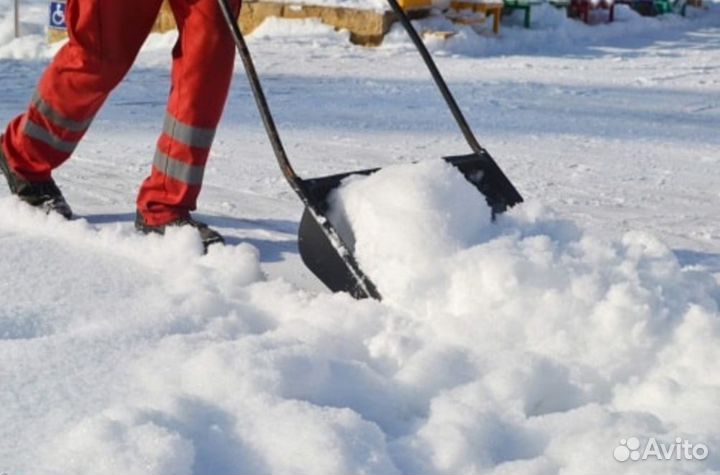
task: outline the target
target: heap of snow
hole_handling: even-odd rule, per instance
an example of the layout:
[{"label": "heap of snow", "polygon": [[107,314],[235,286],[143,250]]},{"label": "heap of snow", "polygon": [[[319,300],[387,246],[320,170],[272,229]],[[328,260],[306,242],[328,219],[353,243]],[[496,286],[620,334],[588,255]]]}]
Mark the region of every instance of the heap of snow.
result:
[{"label": "heap of snow", "polygon": [[333,27],[324,23],[319,19],[312,18],[298,19],[288,19],[276,17],[268,17],[252,32],[252,39],[261,39],[270,38],[277,40],[301,42],[309,40],[323,44],[330,43],[341,44],[349,41],[350,34],[347,30],[336,31]]},{"label": "heap of snow", "polygon": [[[676,436],[718,446],[720,371],[715,362],[720,355],[720,322],[717,311],[718,288],[711,275],[682,269],[672,252],[655,238],[640,232],[630,232],[618,242],[602,242],[568,222],[557,221],[537,206],[528,203],[500,216],[494,225],[482,196],[456,169],[441,160],[408,166],[389,167],[369,177],[353,177],[333,196],[334,216],[347,236],[349,226],[358,261],[377,285],[386,302],[406,317],[401,325],[391,325],[382,337],[373,338],[371,350],[395,372],[393,377],[431,396],[428,416],[415,433],[398,442],[405,448],[424,448],[425,459],[411,471],[459,473],[496,469],[503,473],[553,473],[562,467],[569,473],[590,473],[584,464],[591,460],[598,473],[620,473],[620,469],[609,455],[623,436],[656,437],[674,443]],[[666,466],[667,473],[696,472],[698,462],[681,466],[680,462]],[[647,473],[662,473],[662,467],[650,466]],[[719,468],[717,456],[712,466]]]},{"label": "heap of snow", "polygon": [[[652,236],[632,232],[617,242],[604,242],[532,205],[521,205],[492,223],[482,196],[454,169],[441,160],[384,169],[369,177],[352,179],[334,195],[335,213],[346,216],[359,261],[378,285],[385,302],[355,301],[343,294],[310,294],[281,281],[265,281],[258,269],[257,254],[249,244],[213,249],[204,257],[195,234],[178,231],[163,237],[134,235],[130,223],[101,226],[44,216],[10,198],[0,199],[0,234],[3,244],[0,320],[0,379],[10,391],[0,392],[0,457],[13,474],[35,469],[51,473],[488,473],[492,474],[719,473],[720,409],[718,287],[709,274],[682,269],[672,253]],[[620,463],[611,456],[621,441],[633,437],[673,444],[677,437],[712,448],[705,460]]]}]

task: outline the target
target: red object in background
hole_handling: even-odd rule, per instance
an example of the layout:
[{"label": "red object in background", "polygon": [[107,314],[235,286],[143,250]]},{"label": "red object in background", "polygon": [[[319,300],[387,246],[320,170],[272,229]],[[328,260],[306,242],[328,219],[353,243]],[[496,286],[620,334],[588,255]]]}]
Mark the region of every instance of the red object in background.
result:
[{"label": "red object in background", "polygon": [[608,10],[608,21],[611,22],[614,20],[614,12],[615,2],[611,0],[601,0],[594,3],[589,0],[571,0],[569,11],[570,15],[581,18],[584,23],[589,23],[589,15],[591,10],[598,9],[604,9]]},{"label": "red object in background", "polygon": [[[57,54],[42,76],[28,111],[8,124],[2,145],[11,168],[22,177],[34,182],[50,180],[52,171],[70,157],[108,95],[123,78],[133,63],[141,46],[149,34],[163,0],[68,0],[66,14],[69,41]],[[151,174],[143,183],[138,196],[138,208],[149,225],[160,225],[188,215],[195,207],[211,143],[225,103],[231,79],[235,53],[233,41],[216,0],[171,0],[170,4],[179,29],[179,37],[172,53],[172,81],[163,131],[158,142]],[[232,0],[233,7],[239,14],[240,0]]]}]

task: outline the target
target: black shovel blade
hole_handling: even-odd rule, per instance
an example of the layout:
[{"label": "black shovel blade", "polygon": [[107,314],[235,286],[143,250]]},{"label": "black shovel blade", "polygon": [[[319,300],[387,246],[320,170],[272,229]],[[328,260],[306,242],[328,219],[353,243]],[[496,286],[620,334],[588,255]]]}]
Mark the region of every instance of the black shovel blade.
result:
[{"label": "black shovel blade", "polygon": [[[299,228],[298,244],[301,257],[306,266],[333,292],[347,292],[356,298],[365,298],[369,296],[363,289],[351,269],[350,259],[355,262],[354,256],[341,255],[331,241],[326,230],[306,207],[301,220]],[[487,203],[491,208],[494,216],[523,201],[521,196],[487,153],[448,157],[443,157],[446,161],[458,168],[463,174],[485,197]],[[309,195],[308,198],[317,204],[317,210],[323,219],[328,219],[327,213],[329,209],[328,195],[341,184],[342,180],[352,175],[369,175],[380,169],[376,168],[311,179],[303,180],[303,186]],[[351,254],[354,249],[354,242],[344,242],[345,246]],[[334,227],[335,223],[329,223]]]}]

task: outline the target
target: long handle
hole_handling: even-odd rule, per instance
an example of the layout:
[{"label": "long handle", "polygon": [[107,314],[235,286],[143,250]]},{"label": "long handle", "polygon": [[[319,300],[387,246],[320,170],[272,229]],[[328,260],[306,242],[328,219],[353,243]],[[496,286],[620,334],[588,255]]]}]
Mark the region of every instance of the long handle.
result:
[{"label": "long handle", "polygon": [[408,34],[430,72],[445,101],[458,125],[462,133],[473,152],[480,154],[485,151],[480,145],[471,130],[469,125],[430,54],[415,28],[412,25],[410,19],[396,0],[387,0],[394,13]]}]

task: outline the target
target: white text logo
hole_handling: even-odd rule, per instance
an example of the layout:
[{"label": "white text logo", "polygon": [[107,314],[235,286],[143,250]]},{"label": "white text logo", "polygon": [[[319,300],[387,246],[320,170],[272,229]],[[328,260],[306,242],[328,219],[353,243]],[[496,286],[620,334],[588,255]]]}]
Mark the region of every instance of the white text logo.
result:
[{"label": "white text logo", "polygon": [[674,443],[664,443],[652,437],[651,436],[643,446],[638,438],[634,437],[621,440],[619,445],[614,450],[613,455],[616,460],[620,462],[633,461],[642,461],[650,459],[661,460],[703,460],[708,457],[709,451],[708,447],[704,444],[700,443],[694,444],[687,440],[679,437],[675,439]]}]

